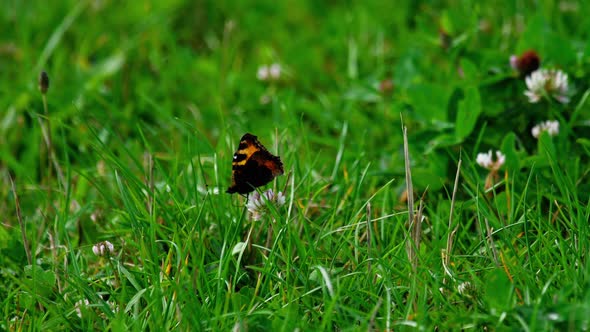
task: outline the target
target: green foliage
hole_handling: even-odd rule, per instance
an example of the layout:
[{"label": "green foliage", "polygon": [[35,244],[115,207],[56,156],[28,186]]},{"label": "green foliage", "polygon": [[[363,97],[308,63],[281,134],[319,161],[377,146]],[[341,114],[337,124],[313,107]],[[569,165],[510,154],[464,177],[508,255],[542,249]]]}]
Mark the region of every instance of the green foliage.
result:
[{"label": "green foliage", "polygon": [[[0,63],[4,79],[0,81],[0,137],[0,302],[3,312],[0,330],[407,330],[531,330],[574,331],[588,329],[590,228],[590,109],[588,105],[590,70],[590,3],[581,1],[499,2],[457,2],[373,1],[338,3],[311,1],[77,1],[7,1],[0,3]],[[285,174],[266,187],[284,193],[284,203],[275,198],[248,205],[255,198],[224,194],[231,181],[232,159],[240,136],[249,131],[284,162]],[[541,85],[538,102],[530,103],[524,75],[509,66],[510,55],[534,49],[541,58],[541,68],[561,70],[568,75],[567,93]],[[416,209],[422,205],[420,245],[412,242],[408,217],[402,129],[407,128]],[[537,138],[530,134],[535,126],[548,120],[559,121],[559,133],[541,130]],[[489,150],[497,163],[499,150],[506,159],[501,166],[485,168],[478,164]],[[36,80],[42,69],[50,75],[48,95],[40,94]],[[457,191],[453,191],[458,161],[462,160]],[[273,64],[280,64],[280,74],[270,72]]]},{"label": "green foliage", "polygon": [[471,87],[465,88],[465,98],[458,104],[457,118],[455,122],[455,132],[458,140],[463,140],[470,134],[471,134],[476,124],[477,119],[481,111],[481,100],[477,88]]}]

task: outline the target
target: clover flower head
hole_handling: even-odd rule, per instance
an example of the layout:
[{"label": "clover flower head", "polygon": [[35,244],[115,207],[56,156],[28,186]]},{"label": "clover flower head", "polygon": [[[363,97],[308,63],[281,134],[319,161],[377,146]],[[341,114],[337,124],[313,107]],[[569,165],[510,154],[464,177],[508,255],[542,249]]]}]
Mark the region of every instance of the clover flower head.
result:
[{"label": "clover flower head", "polygon": [[283,193],[279,192],[275,194],[271,188],[261,194],[258,192],[254,192],[249,198],[249,200],[246,206],[248,211],[250,212],[251,216],[254,221],[258,221],[267,213],[268,209],[267,202],[276,206],[274,207],[279,207],[285,204],[285,197]]},{"label": "clover flower head", "polygon": [[554,121],[550,120],[549,120],[542,122],[533,127],[531,131],[533,137],[537,138],[540,136],[541,132],[545,131],[551,136],[556,136],[559,132],[559,122],[555,120]]},{"label": "clover flower head", "polygon": [[264,81],[268,80],[268,79],[270,75],[268,66],[264,65],[260,67],[259,67],[257,71],[257,75],[258,80]]},{"label": "clover flower head", "polygon": [[[76,313],[78,317],[82,318],[83,315],[90,312],[95,306],[91,304],[91,302],[87,299],[85,298],[78,301],[74,304],[74,308]],[[105,299],[104,295],[99,295],[102,301],[106,302],[110,308],[113,312],[118,313],[120,309],[119,305],[115,302],[111,300],[111,301]]]},{"label": "clover flower head", "polygon": [[505,155],[500,151],[496,151],[496,160],[493,160],[492,151],[493,150],[489,150],[488,153],[478,153],[476,160],[477,164],[484,168],[488,169],[492,171],[496,171],[500,169],[504,165],[505,161]]},{"label": "clover flower head", "polygon": [[88,299],[84,299],[76,302],[74,306],[75,310],[76,313],[78,317],[82,318],[82,309],[87,309],[85,308],[89,307],[90,303]]},{"label": "clover flower head", "polygon": [[269,70],[270,77],[275,80],[281,79],[280,78],[282,70],[281,65],[277,63],[272,63],[274,64],[270,65]]},{"label": "clover flower head", "polygon": [[540,66],[541,61],[539,55],[533,50],[528,50],[523,53],[519,56],[515,55],[510,55],[510,64],[512,68],[520,73],[523,77],[527,76],[538,69]]},{"label": "clover flower head", "polygon": [[107,241],[103,241],[96,244],[92,247],[93,253],[98,256],[103,256],[112,254],[114,251],[114,246],[111,242]]},{"label": "clover flower head", "polygon": [[457,290],[459,294],[464,295],[462,296],[473,297],[477,292],[477,288],[471,282],[467,281],[468,282],[463,282],[457,286]]},{"label": "clover flower head", "polygon": [[570,99],[569,98],[568,75],[562,71],[553,69],[549,70],[545,69],[540,69],[533,72],[524,79],[527,86],[527,90],[524,94],[528,97],[530,103],[537,103],[544,96],[549,96],[554,98],[561,103],[568,103]]},{"label": "clover flower head", "polygon": [[519,69],[518,68],[518,56],[514,55],[511,55],[509,59],[510,66],[515,70]]},{"label": "clover flower head", "polygon": [[458,292],[461,294],[465,293],[466,290],[474,286],[469,282],[464,282],[460,284],[459,284],[457,288]]},{"label": "clover flower head", "polygon": [[277,63],[274,63],[270,65],[263,65],[258,68],[257,72],[257,76],[258,80],[263,81],[268,81],[272,80],[276,81],[280,79],[282,73],[282,69],[281,65]]}]

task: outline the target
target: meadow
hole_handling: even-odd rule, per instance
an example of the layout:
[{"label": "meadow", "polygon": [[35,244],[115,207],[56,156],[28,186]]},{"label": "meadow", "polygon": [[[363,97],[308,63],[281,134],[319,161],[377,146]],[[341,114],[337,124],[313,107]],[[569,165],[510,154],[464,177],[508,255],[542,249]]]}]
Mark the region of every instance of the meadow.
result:
[{"label": "meadow", "polygon": [[[0,330],[230,331],[578,331],[590,329],[590,104],[590,1],[313,1],[156,1],[66,0],[49,2],[8,0],[0,2],[0,305]],[[232,159],[245,133],[250,133],[283,162],[284,174],[249,194],[225,193],[232,183]]]}]

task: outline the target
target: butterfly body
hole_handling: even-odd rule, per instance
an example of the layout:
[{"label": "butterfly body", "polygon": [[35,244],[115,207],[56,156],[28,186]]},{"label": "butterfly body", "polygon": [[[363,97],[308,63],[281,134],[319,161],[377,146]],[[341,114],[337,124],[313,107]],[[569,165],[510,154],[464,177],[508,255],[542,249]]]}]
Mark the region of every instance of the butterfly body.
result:
[{"label": "butterfly body", "polygon": [[241,139],[238,148],[233,157],[232,168],[232,183],[226,192],[231,194],[233,193],[246,194],[254,191],[256,187],[262,186],[268,183],[278,176],[284,174],[283,165],[279,157],[271,154],[258,140],[256,136],[246,132]]}]

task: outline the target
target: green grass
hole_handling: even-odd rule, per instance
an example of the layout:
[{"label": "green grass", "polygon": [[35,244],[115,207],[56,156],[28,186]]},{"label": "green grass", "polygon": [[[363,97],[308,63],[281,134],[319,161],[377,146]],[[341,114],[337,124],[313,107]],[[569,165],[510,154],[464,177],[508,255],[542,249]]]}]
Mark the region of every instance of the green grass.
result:
[{"label": "green grass", "polygon": [[[590,326],[590,225],[590,107],[588,103],[590,70],[590,3],[582,1],[465,2],[451,1],[434,3],[366,1],[328,4],[314,1],[148,1],[105,1],[6,1],[0,4],[0,178],[0,330],[210,330],[221,331],[416,330],[478,330],[580,331]],[[285,175],[260,190],[283,191],[286,204],[262,203],[266,214],[256,222],[246,208],[246,198],[224,193],[231,181],[231,160],[243,133],[253,133],[285,164]],[[509,56],[532,48],[539,53],[542,67],[559,69],[568,74],[570,103],[563,104],[546,95],[537,103],[528,102],[525,82],[509,65]],[[475,163],[478,153],[490,150],[504,152],[507,162],[495,173]],[[559,120],[559,135],[532,137],[531,127],[544,120]],[[281,64],[279,80],[262,81],[256,78],[260,65]],[[412,173],[415,220],[409,221],[406,170]],[[50,78],[46,110],[36,79],[44,69]],[[104,240],[115,245],[112,254],[96,256],[92,248]],[[408,131],[409,167],[405,167],[403,127]],[[453,190],[459,159],[461,163],[457,188]]]}]

